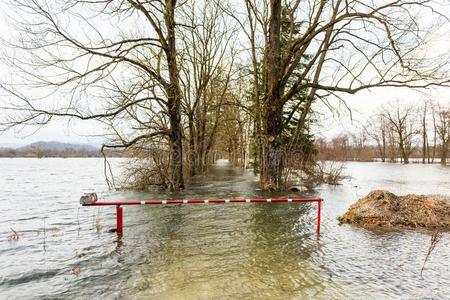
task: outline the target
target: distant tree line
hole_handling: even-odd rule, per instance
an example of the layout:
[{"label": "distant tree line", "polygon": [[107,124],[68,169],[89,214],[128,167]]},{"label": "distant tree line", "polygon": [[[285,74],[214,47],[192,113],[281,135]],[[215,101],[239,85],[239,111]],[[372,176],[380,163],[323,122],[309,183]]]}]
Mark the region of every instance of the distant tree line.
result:
[{"label": "distant tree line", "polygon": [[322,138],[316,140],[316,145],[318,149],[320,159],[333,160],[340,160],[369,161],[378,160],[384,162],[400,162],[408,165],[412,158],[414,162],[447,164],[450,151],[450,107],[437,104],[428,100],[419,105],[406,105],[398,101],[392,103],[379,109],[360,129],[358,133],[342,134],[328,141]]}]

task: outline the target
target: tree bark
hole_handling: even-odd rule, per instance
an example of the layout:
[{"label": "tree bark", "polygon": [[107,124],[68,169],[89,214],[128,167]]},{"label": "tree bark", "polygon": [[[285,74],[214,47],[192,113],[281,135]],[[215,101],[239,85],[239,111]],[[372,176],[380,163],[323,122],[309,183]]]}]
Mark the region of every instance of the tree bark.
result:
[{"label": "tree bark", "polygon": [[175,32],[175,24],[174,15],[176,3],[176,0],[166,0],[165,22],[167,30],[167,47],[164,49],[166,53],[169,77],[170,80],[166,89],[167,95],[168,108],[170,128],[169,136],[170,156],[170,190],[178,190],[184,188],[183,169],[182,133],[181,120],[181,113],[180,109],[181,103],[181,93],[179,83],[179,76],[176,55]]},{"label": "tree bark", "polygon": [[281,102],[281,92],[279,82],[281,75],[281,43],[280,39],[281,21],[281,0],[271,0],[270,5],[269,36],[266,54],[267,78],[267,103],[266,118],[267,122],[265,135],[267,140],[266,147],[267,154],[263,156],[264,164],[260,179],[263,190],[277,190],[281,189],[283,168],[281,143],[280,139],[282,130],[282,111],[283,106]]},{"label": "tree bark", "polygon": [[190,176],[195,176],[196,174],[196,160],[195,145],[195,141],[194,124],[193,115],[188,115],[188,119],[189,137],[189,170]]},{"label": "tree bark", "polygon": [[399,132],[399,146],[401,154],[401,158],[402,158],[404,164],[409,164],[409,158],[406,152],[405,146],[405,142],[403,138],[403,136],[401,132]]}]

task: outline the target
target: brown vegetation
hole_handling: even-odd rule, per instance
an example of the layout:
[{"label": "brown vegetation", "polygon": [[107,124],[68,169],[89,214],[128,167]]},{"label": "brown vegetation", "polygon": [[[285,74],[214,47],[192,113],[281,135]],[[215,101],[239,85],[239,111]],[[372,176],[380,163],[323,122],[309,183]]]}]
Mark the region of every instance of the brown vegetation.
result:
[{"label": "brown vegetation", "polygon": [[420,276],[422,277],[426,262],[427,262],[430,256],[434,250],[436,246],[440,241],[443,236],[443,233],[439,231],[435,231],[432,235],[430,239],[430,244],[425,258],[420,272]]},{"label": "brown vegetation", "polygon": [[387,191],[380,190],[376,190],[369,193],[367,196],[360,199],[354,204],[349,209],[344,215],[338,218],[340,223],[348,223],[370,228],[418,228],[447,231],[450,230],[450,205],[447,199],[439,197],[429,197],[422,195],[415,195],[397,196]]},{"label": "brown vegetation", "polygon": [[8,236],[8,241],[17,241],[21,238],[20,237],[19,233],[15,230],[11,228],[10,228],[12,233]]}]

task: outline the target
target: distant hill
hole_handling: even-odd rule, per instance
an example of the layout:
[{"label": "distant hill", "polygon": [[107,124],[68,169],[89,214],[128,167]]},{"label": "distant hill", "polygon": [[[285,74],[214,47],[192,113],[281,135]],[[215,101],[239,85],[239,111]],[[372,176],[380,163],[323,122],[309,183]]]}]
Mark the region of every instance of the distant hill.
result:
[{"label": "distant hill", "polygon": [[38,149],[44,151],[84,151],[91,152],[100,150],[100,148],[87,144],[79,144],[65,143],[53,141],[40,141],[14,149],[19,152],[26,152]]},{"label": "distant hill", "polygon": [[[48,157],[60,157],[64,158],[71,157],[101,157],[102,155],[100,151],[101,147],[96,145],[85,144],[65,143],[53,141],[41,141],[15,148],[0,144],[0,157],[35,157],[39,158]],[[127,156],[126,151],[119,149],[106,149],[104,154],[108,157],[123,157]]]},{"label": "distant hill", "polygon": [[[36,157],[40,158],[45,157],[98,157],[101,155],[99,146],[97,146],[86,144],[65,143],[53,141],[41,141],[33,143],[27,145],[15,148],[11,147],[7,147],[0,145],[0,157]],[[122,153],[110,151],[106,152],[106,156],[120,156]]]}]

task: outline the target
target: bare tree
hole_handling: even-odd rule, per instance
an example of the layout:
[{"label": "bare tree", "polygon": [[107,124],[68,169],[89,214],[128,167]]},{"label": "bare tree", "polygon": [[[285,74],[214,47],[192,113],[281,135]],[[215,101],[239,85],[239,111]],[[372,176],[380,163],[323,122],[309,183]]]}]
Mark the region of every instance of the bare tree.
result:
[{"label": "bare tree", "polygon": [[438,126],[437,121],[436,114],[439,114],[440,106],[434,101],[428,99],[424,101],[423,105],[419,107],[419,113],[421,121],[421,130],[420,130],[422,141],[422,163],[426,162],[429,164],[433,163],[436,156],[437,145],[438,135]]},{"label": "bare tree", "polygon": [[430,146],[428,140],[427,142],[428,162],[433,164],[436,156],[437,140],[437,126],[436,113],[436,109],[433,104],[433,106],[431,106],[431,114],[433,125],[433,143],[432,148],[430,151]]},{"label": "bare tree", "polygon": [[382,114],[387,121],[391,126],[392,129],[396,136],[401,158],[404,164],[409,164],[409,156],[411,155],[413,148],[413,141],[414,137],[417,132],[416,125],[414,121],[414,111],[413,106],[400,105],[399,101],[396,101],[396,104],[392,104],[385,108]]},{"label": "bare tree", "polygon": [[[175,12],[177,8],[177,0],[143,1],[139,0],[117,1],[76,0],[59,1],[20,0],[9,3],[19,13],[11,21],[21,38],[7,44],[11,54],[8,61],[11,67],[21,75],[18,81],[1,85],[14,99],[10,106],[2,107],[8,111],[8,118],[1,121],[3,129],[24,125],[45,125],[53,119],[61,117],[95,120],[110,130],[111,143],[104,144],[106,148],[127,148],[157,138],[168,143],[169,163],[169,176],[166,183],[173,190],[183,188],[181,106],[182,94],[180,88],[177,52]],[[33,92],[22,89],[16,85],[25,83]]]},{"label": "bare tree", "polygon": [[422,106],[419,110],[419,114],[421,115],[421,125],[422,145],[422,163],[425,164],[427,155],[428,144],[427,125],[428,104],[428,101],[425,101]]},{"label": "bare tree", "polygon": [[220,125],[220,111],[224,103],[230,84],[234,63],[234,37],[237,31],[228,21],[217,3],[209,1],[187,1],[183,9],[183,17],[185,29],[181,31],[183,50],[180,54],[182,84],[184,97],[183,104],[183,109],[187,118],[188,127],[189,161],[189,170],[191,176],[205,171],[207,158],[211,152],[217,131]]},{"label": "bare tree", "polygon": [[447,161],[448,153],[450,145],[450,109],[445,107],[440,107],[437,116],[437,124],[436,128],[441,148],[440,150],[441,164],[446,165]]},{"label": "bare tree", "polygon": [[378,114],[373,118],[369,119],[364,127],[364,131],[370,139],[372,139],[376,143],[379,156],[382,162],[386,161],[387,136],[387,129],[386,122],[382,114]]},{"label": "bare tree", "polygon": [[242,109],[241,100],[246,98],[247,84],[241,81],[236,81],[231,93],[227,93],[227,105],[224,106],[222,112],[222,125],[218,132],[218,139],[221,143],[217,143],[217,147],[223,152],[226,152],[229,160],[231,164],[245,169],[249,164],[250,145],[251,135],[253,128],[253,119],[251,113],[249,113],[247,109]]}]

